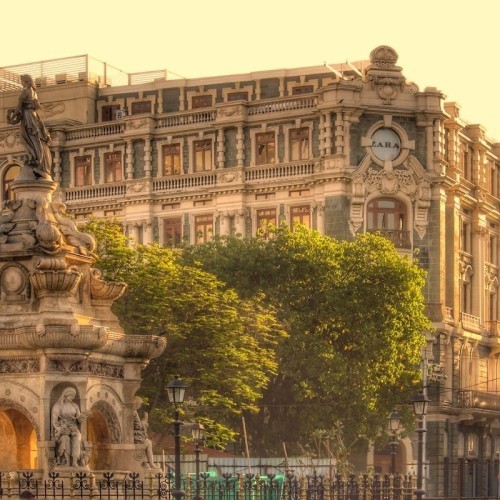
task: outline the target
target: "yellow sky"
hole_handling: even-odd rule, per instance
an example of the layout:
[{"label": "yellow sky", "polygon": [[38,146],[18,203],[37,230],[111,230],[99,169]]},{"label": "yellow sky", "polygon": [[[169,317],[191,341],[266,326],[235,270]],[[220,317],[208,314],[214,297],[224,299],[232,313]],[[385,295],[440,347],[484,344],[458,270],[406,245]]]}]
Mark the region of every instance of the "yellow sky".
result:
[{"label": "yellow sky", "polygon": [[167,69],[185,77],[221,75],[271,69],[299,67],[368,59],[371,50],[381,44],[391,45],[398,53],[404,75],[423,90],[427,85],[436,87],[462,106],[462,117],[470,122],[483,124],[490,136],[500,141],[500,95],[496,95],[500,81],[500,65],[497,54],[499,34],[500,0],[476,0],[472,3],[455,0],[421,0],[417,2],[396,0],[309,0],[302,2],[295,0],[140,0],[87,0],[80,2],[73,0],[26,0],[22,2],[2,2],[0,13],[2,21],[0,67],[48,59],[87,54],[127,72]]}]

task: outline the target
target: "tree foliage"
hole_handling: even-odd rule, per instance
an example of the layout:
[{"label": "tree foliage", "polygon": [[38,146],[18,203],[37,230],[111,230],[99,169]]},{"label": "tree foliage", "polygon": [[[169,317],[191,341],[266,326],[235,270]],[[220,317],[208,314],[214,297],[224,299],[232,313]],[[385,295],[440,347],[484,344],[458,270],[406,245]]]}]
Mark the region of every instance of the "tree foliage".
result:
[{"label": "tree foliage", "polygon": [[93,220],[83,230],[93,233],[98,241],[96,264],[108,279],[124,280],[128,285],[127,293],[115,304],[114,310],[128,334],[158,334],[167,336],[167,349],[161,357],[152,361],[145,371],[142,395],[147,398],[152,412],[150,425],[153,430],[162,431],[172,412],[168,407],[165,385],[176,375],[191,385],[187,392],[190,401],[184,407],[186,419],[198,419],[208,429],[211,443],[222,447],[235,437],[235,430],[242,412],[255,412],[258,408],[256,404],[270,380],[277,372],[276,347],[284,335],[272,308],[264,304],[258,293],[247,299],[240,299],[237,293],[223,285],[214,275],[195,267],[184,265],[173,251],[155,245],[130,247],[117,223]]},{"label": "tree foliage", "polygon": [[337,241],[300,227],[293,232],[284,226],[277,229],[272,240],[227,238],[216,239],[205,245],[186,249],[184,253],[185,262],[215,274],[222,281],[246,298],[263,293],[267,304],[275,308],[288,333],[287,339],[278,346],[279,372],[265,393],[261,412],[251,420],[253,446],[261,452],[280,453],[282,441],[293,451],[295,443],[303,443],[320,429],[342,428],[344,443],[359,442],[361,436],[372,441],[386,426],[387,415],[395,405],[407,403],[420,380],[420,350],[424,342],[424,332],[431,326],[425,315],[422,291],[425,277],[423,271],[410,259],[401,257],[390,242],[377,235],[365,234],[352,241]]}]

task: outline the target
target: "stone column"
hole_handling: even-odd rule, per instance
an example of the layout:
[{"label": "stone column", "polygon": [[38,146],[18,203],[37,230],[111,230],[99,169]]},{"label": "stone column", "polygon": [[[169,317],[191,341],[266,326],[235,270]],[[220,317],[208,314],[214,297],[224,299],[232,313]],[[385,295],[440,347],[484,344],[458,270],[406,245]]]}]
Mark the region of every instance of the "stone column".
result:
[{"label": "stone column", "polygon": [[246,219],[248,215],[248,213],[247,209],[241,209],[236,212],[235,217],[235,230],[236,234],[240,234],[243,237],[247,236],[246,235]]},{"label": "stone column", "polygon": [[485,287],[484,266],[484,244],[485,236],[487,232],[484,226],[484,221],[480,215],[476,214],[477,220],[473,221],[472,234],[472,252],[474,273],[472,279],[472,315],[480,318],[480,320],[484,319],[484,291]]},{"label": "stone column", "polygon": [[220,212],[219,216],[220,218],[220,235],[223,236],[229,236],[231,233],[231,221],[232,217],[234,214],[230,212]]},{"label": "stone column", "polygon": [[179,111],[184,111],[185,109],[185,88],[183,87],[180,88],[179,101]]},{"label": "stone column", "polygon": [[244,165],[245,152],[244,149],[244,131],[243,126],[238,126],[236,140],[236,145],[237,151],[236,155],[237,161],[237,166],[239,167],[243,167]]},{"label": "stone column", "polygon": [[141,224],[137,222],[133,222],[135,223],[130,223],[127,225],[128,235],[131,240],[132,240],[132,244],[135,244],[140,243],[139,240],[139,229]]},{"label": "stone column", "polygon": [[151,143],[151,138],[147,137],[145,140],[144,157],[144,169],[146,178],[150,178],[152,175],[152,159],[151,150],[152,152]]},{"label": "stone column", "polygon": [[143,222],[143,244],[146,245],[153,243],[154,239],[153,232],[153,219],[149,219]]},{"label": "stone column", "polygon": [[224,134],[224,130],[225,129],[221,128],[217,130],[217,153],[216,168],[220,169],[224,168],[225,160],[225,155]]},{"label": "stone column", "polygon": [[61,182],[62,172],[60,149],[59,147],[58,147],[54,149],[53,165],[54,163],[54,179],[55,181],[60,183]]},{"label": "stone column", "polygon": [[127,180],[132,179],[134,174],[133,167],[133,143],[130,139],[126,143],[126,178]]},{"label": "stone column", "polygon": [[316,229],[320,234],[324,235],[325,233],[325,217],[324,219],[325,206],[324,202],[316,202],[313,206],[313,210],[316,214]]},{"label": "stone column", "polygon": [[324,114],[324,151],[325,155],[330,155],[333,153],[332,140],[332,123],[331,116],[329,112]]},{"label": "stone column", "polygon": [[337,112],[335,118],[335,153],[340,154],[344,154],[344,121],[342,112]]}]

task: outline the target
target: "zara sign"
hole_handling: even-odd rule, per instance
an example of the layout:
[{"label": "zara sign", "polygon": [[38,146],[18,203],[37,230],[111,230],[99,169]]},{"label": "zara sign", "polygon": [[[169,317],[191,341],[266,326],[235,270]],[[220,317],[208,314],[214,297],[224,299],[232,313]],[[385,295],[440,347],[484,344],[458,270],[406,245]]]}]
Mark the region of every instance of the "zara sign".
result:
[{"label": "zara sign", "polygon": [[392,129],[386,128],[379,128],[372,136],[371,141],[371,148],[373,153],[379,160],[386,161],[391,161],[397,158],[401,149],[401,142],[400,138]]}]

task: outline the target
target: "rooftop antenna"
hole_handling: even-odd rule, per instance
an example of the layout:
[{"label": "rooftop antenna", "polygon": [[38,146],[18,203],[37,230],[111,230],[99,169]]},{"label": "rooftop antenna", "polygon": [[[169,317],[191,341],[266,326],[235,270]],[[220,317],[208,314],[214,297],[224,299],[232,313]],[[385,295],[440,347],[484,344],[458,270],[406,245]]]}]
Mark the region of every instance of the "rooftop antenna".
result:
[{"label": "rooftop antenna", "polygon": [[326,63],[326,60],[324,63],[324,67],[328,69],[333,73],[340,79],[344,79],[344,78],[343,74],[335,69],[330,65]]},{"label": "rooftop antenna", "polygon": [[348,61],[349,60],[346,60],[346,64],[357,74],[361,77],[363,77],[363,73],[355,66]]}]

